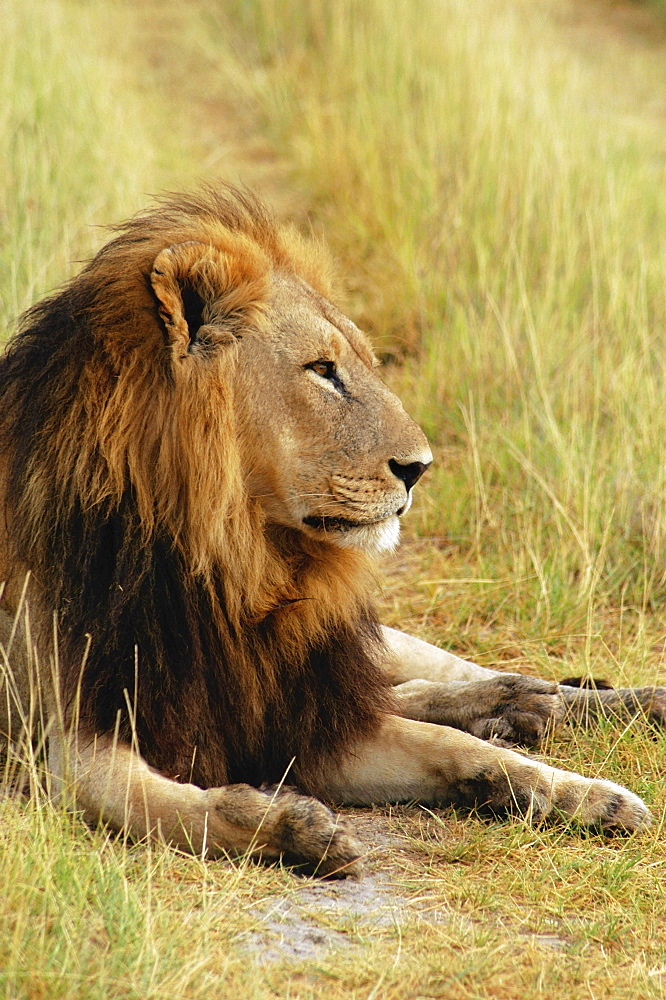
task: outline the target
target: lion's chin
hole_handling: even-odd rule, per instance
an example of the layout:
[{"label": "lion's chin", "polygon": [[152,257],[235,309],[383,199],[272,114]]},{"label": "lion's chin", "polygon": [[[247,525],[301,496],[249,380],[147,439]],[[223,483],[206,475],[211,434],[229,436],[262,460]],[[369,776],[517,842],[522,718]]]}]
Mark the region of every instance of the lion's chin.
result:
[{"label": "lion's chin", "polygon": [[370,524],[349,528],[344,531],[328,531],[326,536],[328,541],[342,548],[357,548],[372,554],[376,554],[394,550],[399,543],[400,531],[400,523],[397,515],[393,515],[383,520]]}]

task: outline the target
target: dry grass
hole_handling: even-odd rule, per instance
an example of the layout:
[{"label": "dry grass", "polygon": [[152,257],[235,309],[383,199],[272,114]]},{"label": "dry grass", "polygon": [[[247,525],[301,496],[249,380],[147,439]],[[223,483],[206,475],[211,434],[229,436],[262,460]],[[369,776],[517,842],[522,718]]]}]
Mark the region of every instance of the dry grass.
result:
[{"label": "dry grass", "polygon": [[[617,682],[644,683],[664,676],[664,339],[666,327],[666,179],[664,175],[666,90],[663,32],[633,29],[617,6],[505,0],[492,4],[300,0],[126,6],[61,0],[34,4],[30,19],[16,0],[6,0],[0,54],[0,154],[0,284],[3,322],[64,277],[103,237],[87,226],[128,215],[155,189],[180,186],[196,175],[247,168],[268,194],[276,160],[341,259],[344,298],[387,356],[401,357],[386,373],[433,438],[438,460],[413,514],[408,543],[389,568],[382,598],[387,621],[482,661],[553,677],[589,671]],[[405,808],[371,828],[397,838],[387,846],[365,826],[371,872],[387,871],[397,901],[391,921],[378,922],[306,897],[307,884],[282,870],[208,863],[87,831],[74,816],[46,804],[36,785],[31,801],[1,800],[0,883],[3,887],[0,981],[7,997],[505,998],[662,997],[666,991],[663,736],[609,724],[592,733],[563,733],[545,749],[549,761],[623,782],[647,799],[657,820],[649,835],[607,841],[569,828],[539,828]],[[279,958],[262,965],[252,937],[279,900],[306,917],[326,940],[310,959]],[[266,932],[269,949],[280,953],[280,922]]]},{"label": "dry grass", "polygon": [[[76,3],[33,3],[28,6],[9,0],[3,6],[3,43],[0,53],[0,176],[0,208],[3,236],[0,246],[1,326],[4,330],[12,318],[73,271],[72,259],[86,257],[103,239],[91,226],[112,220],[116,213],[134,211],[142,201],[142,189],[159,158],[131,101],[118,101],[115,94],[126,85],[120,66],[110,61],[91,42],[97,31],[97,20],[90,9]],[[126,162],[133,164],[130,171],[123,169]]]}]

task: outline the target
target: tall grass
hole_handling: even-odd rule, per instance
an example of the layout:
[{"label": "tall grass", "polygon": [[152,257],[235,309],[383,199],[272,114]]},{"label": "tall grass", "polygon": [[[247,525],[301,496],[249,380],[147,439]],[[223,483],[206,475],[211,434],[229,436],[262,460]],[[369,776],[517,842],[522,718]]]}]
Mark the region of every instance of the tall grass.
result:
[{"label": "tall grass", "polygon": [[524,601],[538,630],[585,614],[590,601],[643,608],[661,601],[665,592],[663,491],[666,464],[663,392],[666,315],[666,142],[657,117],[641,114],[666,86],[661,50],[629,54],[608,33],[603,44],[569,41],[556,19],[564,8],[557,4],[444,2],[291,0],[220,3],[208,2],[208,52],[235,32],[244,53],[239,76],[262,110],[265,127],[293,165],[294,178],[309,192],[315,225],[325,228],[341,261],[350,307],[383,354],[406,362],[389,376],[440,448],[420,531],[445,537],[475,559],[482,575],[529,577]]},{"label": "tall grass", "polygon": [[15,0],[4,0],[2,7],[2,44],[0,50],[0,217],[3,226],[0,244],[0,340],[17,314],[72,273],[87,256],[100,245],[105,235],[94,226],[113,222],[139,209],[164,176],[164,146],[158,148],[146,122],[150,119],[132,96],[133,79],[125,64],[108,56],[110,38],[116,51],[122,50],[126,33],[120,8],[111,1],[103,7],[64,0],[33,0],[29,5]]}]

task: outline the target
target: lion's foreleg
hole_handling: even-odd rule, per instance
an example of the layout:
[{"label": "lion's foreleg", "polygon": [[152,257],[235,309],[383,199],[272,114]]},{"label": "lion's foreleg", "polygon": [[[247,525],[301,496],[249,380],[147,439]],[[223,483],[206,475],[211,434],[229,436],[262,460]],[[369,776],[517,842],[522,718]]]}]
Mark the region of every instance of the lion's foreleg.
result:
[{"label": "lion's foreleg", "polygon": [[284,856],[290,861],[305,863],[320,874],[349,874],[357,871],[361,848],[343,821],[317,800],[300,794],[289,788],[256,788],[242,784],[205,789],[173,781],[154,770],[131,748],[108,737],[97,737],[86,742],[79,737],[77,749],[63,754],[61,742],[50,756],[50,763],[61,791],[72,787],[76,804],[89,823],[102,821],[136,839],[152,837],[194,853],[211,856],[248,854],[270,860]]},{"label": "lion's foreleg", "polygon": [[515,812],[538,819],[553,815],[576,819],[585,824],[634,830],[649,823],[649,811],[639,798],[620,786],[608,781],[590,779],[554,768],[454,729],[387,715],[378,734],[360,745],[340,764],[331,768],[326,787],[326,796],[330,801],[354,804],[418,801],[435,805],[483,806],[496,813]]},{"label": "lion's foreleg", "polygon": [[386,626],[382,626],[382,637],[388,653],[384,668],[392,684],[399,684],[416,679],[422,679],[439,682],[488,680],[498,676],[497,672],[462,659],[427,642]]}]

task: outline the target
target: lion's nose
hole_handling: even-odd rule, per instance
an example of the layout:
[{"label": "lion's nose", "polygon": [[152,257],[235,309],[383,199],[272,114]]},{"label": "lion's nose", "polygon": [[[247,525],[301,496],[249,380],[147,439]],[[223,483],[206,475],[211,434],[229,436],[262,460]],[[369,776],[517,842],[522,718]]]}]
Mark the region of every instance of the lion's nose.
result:
[{"label": "lion's nose", "polygon": [[432,462],[425,462],[416,461],[404,464],[399,462],[392,458],[388,463],[390,470],[396,477],[404,482],[408,494]]}]

